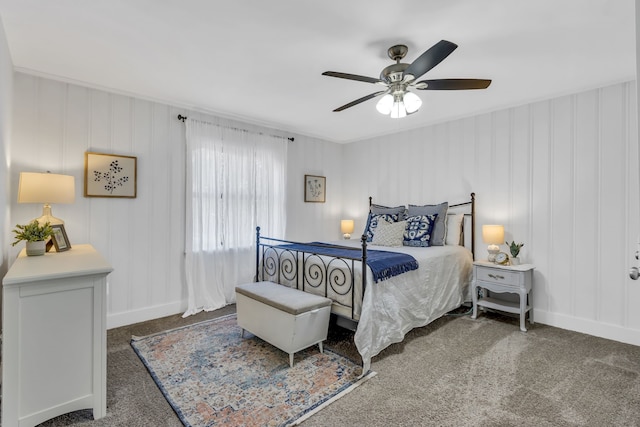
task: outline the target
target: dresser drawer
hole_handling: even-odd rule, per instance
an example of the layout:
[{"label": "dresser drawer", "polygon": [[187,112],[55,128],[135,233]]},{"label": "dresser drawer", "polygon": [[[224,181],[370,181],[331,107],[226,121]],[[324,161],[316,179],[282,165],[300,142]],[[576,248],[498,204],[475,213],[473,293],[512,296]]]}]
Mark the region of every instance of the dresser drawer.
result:
[{"label": "dresser drawer", "polygon": [[518,286],[520,283],[519,279],[521,275],[517,272],[512,272],[504,270],[489,268],[477,267],[476,275],[476,279],[479,281],[491,282],[505,285],[509,285]]}]

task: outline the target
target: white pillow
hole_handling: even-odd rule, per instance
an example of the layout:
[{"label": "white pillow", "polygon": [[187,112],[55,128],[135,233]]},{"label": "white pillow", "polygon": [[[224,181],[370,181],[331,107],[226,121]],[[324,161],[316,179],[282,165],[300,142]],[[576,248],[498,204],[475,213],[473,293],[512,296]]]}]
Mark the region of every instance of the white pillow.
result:
[{"label": "white pillow", "polygon": [[464,218],[464,214],[460,213],[461,214],[451,214],[447,215],[447,224],[446,245],[460,245],[461,239],[462,223]]},{"label": "white pillow", "polygon": [[403,238],[406,225],[406,221],[401,221],[390,223],[385,221],[383,222],[379,222],[372,240],[372,244],[376,245],[394,247],[398,247],[403,245]]}]

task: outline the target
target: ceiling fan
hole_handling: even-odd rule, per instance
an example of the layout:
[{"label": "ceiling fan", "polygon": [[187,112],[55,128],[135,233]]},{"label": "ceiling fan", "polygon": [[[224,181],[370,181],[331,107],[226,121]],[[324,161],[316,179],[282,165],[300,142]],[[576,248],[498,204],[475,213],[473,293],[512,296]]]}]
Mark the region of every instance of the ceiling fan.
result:
[{"label": "ceiling fan", "polygon": [[382,70],[379,78],[375,78],[332,71],[327,71],[321,74],[328,76],[371,83],[386,86],[386,89],[371,94],[346,104],[332,111],[339,112],[373,98],[383,95],[376,107],[379,112],[395,118],[404,117],[417,111],[422,103],[421,99],[408,89],[429,90],[452,90],[485,89],[490,85],[491,80],[481,79],[440,79],[415,81],[420,77],[440,63],[459,46],[449,41],[441,40],[426,51],[410,64],[400,62],[408,52],[408,47],[404,45],[395,45],[388,49],[388,56],[397,63],[388,66]]}]

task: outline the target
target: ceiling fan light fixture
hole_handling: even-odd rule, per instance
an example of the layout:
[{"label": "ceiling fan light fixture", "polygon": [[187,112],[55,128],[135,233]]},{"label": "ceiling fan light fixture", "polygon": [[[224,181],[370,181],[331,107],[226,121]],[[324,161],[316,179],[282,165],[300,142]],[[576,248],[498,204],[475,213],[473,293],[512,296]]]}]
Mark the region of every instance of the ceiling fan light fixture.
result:
[{"label": "ceiling fan light fixture", "polygon": [[404,96],[404,105],[406,109],[406,114],[411,114],[417,111],[421,107],[422,103],[421,99],[415,94],[411,92],[406,92]]},{"label": "ceiling fan light fixture", "polygon": [[385,115],[389,115],[391,113],[394,101],[393,96],[389,94],[386,94],[380,99],[376,105],[376,108],[378,112]]},{"label": "ceiling fan light fixture", "polygon": [[406,117],[407,114],[405,106],[403,100],[398,100],[400,101],[394,101],[390,116],[392,118],[401,118]]}]

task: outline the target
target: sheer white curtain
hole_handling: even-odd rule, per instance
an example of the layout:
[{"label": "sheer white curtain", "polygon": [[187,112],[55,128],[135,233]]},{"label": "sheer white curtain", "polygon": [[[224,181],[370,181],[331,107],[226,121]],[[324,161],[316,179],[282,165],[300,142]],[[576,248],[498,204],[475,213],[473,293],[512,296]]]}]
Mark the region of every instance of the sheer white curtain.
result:
[{"label": "sheer white curtain", "polygon": [[235,285],[252,281],[255,274],[255,228],[260,225],[262,233],[271,237],[284,237],[286,218],[285,184],[287,139],[212,124],[188,118],[186,124],[187,155],[186,204],[186,253],[185,266],[188,291],[188,309],[183,316],[216,309],[235,301]]}]

